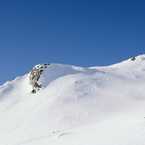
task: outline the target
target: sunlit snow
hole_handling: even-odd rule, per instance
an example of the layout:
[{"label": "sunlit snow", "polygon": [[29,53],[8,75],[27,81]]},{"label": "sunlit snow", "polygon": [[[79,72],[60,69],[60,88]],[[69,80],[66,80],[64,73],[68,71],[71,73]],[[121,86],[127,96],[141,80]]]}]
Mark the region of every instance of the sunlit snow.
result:
[{"label": "sunlit snow", "polygon": [[0,86],[0,145],[145,145],[145,65],[145,55],[141,55],[133,59],[129,59],[120,63],[104,67],[92,67],[86,68],[68,65],[56,64],[50,64],[40,76],[39,83],[45,87],[35,93],[31,93],[32,87],[29,83],[29,73],[10,81],[6,82],[4,85]]}]

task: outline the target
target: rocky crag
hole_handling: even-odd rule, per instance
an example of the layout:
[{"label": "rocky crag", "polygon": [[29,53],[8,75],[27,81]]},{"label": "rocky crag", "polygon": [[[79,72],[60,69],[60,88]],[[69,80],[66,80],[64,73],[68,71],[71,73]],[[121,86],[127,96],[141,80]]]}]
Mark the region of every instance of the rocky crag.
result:
[{"label": "rocky crag", "polygon": [[32,87],[32,93],[36,93],[36,90],[37,92],[40,88],[44,88],[44,86],[43,85],[38,83],[39,79],[41,75],[45,69],[45,68],[49,67],[47,66],[51,64],[48,63],[43,63],[45,64],[41,64],[37,65],[30,71],[29,76],[29,81],[31,82],[29,82]]}]

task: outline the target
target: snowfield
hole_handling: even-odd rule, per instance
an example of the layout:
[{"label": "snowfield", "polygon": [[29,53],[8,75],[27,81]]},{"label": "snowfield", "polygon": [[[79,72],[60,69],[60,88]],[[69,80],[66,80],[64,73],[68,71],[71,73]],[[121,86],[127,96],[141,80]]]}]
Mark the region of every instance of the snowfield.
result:
[{"label": "snowfield", "polygon": [[86,68],[68,65],[56,64],[51,64],[46,68],[44,68],[39,80],[38,83],[44,87],[35,93],[31,93],[32,87],[29,82],[29,77],[30,73],[26,74],[11,81],[6,82],[4,85],[0,86],[0,145],[145,145],[145,69],[145,55],[140,55],[133,59],[129,59],[120,63],[105,67],[94,67]]}]

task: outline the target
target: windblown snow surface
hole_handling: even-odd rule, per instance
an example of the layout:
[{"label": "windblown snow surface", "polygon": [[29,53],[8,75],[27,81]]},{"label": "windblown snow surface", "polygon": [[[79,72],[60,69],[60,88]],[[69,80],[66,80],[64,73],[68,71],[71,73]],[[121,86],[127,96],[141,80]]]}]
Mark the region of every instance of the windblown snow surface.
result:
[{"label": "windblown snow surface", "polygon": [[105,67],[95,67],[85,68],[67,65],[57,64],[51,64],[46,68],[44,70],[39,80],[39,84],[46,86],[33,94],[31,93],[32,89],[31,85],[29,83],[29,73],[21,77],[18,77],[12,81],[8,81],[4,85],[0,86],[0,145],[145,145],[145,65],[145,55],[139,55],[135,59],[130,59],[117,64]]}]

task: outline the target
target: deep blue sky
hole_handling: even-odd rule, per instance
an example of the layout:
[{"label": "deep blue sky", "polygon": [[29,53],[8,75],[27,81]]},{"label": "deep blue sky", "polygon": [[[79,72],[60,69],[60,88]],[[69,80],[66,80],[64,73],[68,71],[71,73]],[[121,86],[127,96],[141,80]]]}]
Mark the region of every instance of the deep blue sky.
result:
[{"label": "deep blue sky", "polygon": [[145,0],[136,0],[0,0],[0,67],[1,65],[0,85],[1,85],[8,80],[10,80],[27,72],[36,64],[48,62],[49,63],[58,63],[74,65],[86,67],[91,66],[104,66],[114,64],[135,56],[145,53]]}]

